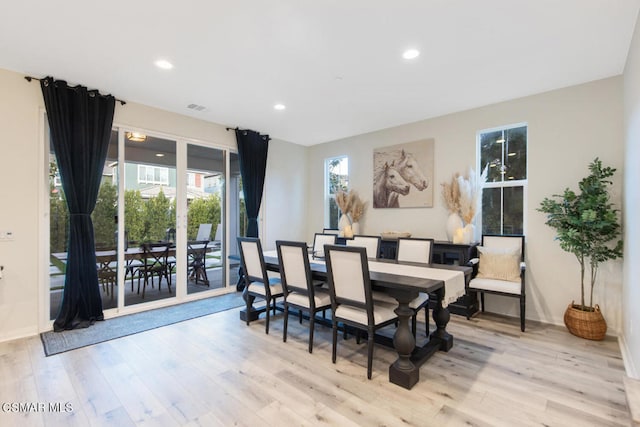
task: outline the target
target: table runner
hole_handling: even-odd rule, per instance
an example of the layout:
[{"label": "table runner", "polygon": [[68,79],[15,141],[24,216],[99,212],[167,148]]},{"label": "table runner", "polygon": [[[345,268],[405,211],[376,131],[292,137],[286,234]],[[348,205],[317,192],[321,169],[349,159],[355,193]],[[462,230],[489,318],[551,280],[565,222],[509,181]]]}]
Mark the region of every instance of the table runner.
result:
[{"label": "table runner", "polygon": [[445,293],[442,304],[444,308],[450,303],[455,302],[457,299],[465,294],[465,280],[463,272],[451,270],[409,265],[369,261],[369,270],[381,273],[398,274],[414,277],[425,278],[435,280],[442,280],[445,284]]},{"label": "table runner", "polygon": [[[435,280],[442,280],[445,284],[445,294],[442,303],[443,307],[447,307],[449,303],[455,302],[457,299],[465,294],[465,278],[463,272],[452,270],[393,263],[379,262],[369,260],[368,265],[370,271],[382,273],[406,275],[407,276],[423,278]],[[309,257],[310,263],[325,264],[324,260],[313,258],[310,254]],[[264,256],[277,257],[277,251],[265,251]]]}]

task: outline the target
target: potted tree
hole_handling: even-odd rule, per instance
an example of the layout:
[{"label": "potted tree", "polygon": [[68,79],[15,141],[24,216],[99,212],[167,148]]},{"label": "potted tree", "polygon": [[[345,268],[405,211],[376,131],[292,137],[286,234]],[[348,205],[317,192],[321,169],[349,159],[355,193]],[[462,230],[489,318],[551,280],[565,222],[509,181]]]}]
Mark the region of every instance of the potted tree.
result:
[{"label": "potted tree", "polygon": [[[588,339],[599,340],[603,339],[606,333],[606,323],[597,304],[593,305],[593,291],[597,277],[598,267],[605,261],[622,257],[622,242],[619,238],[620,234],[620,225],[618,219],[618,211],[610,201],[608,187],[613,183],[608,179],[613,176],[616,169],[609,167],[602,167],[602,163],[597,157],[589,166],[590,174],[579,182],[579,193],[566,188],[563,193],[543,200],[538,210],[547,214],[546,224],[555,229],[557,233],[556,237],[562,249],[575,255],[580,265],[581,277],[581,296],[580,305],[572,302],[565,312],[564,318],[565,324],[572,334]],[[590,283],[588,305],[585,300],[585,274],[589,273],[588,282]]]}]

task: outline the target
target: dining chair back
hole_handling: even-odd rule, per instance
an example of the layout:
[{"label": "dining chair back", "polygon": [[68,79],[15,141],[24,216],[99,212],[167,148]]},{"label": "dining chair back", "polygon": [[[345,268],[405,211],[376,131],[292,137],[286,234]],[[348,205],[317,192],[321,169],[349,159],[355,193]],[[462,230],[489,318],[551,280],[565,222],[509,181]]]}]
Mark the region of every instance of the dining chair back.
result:
[{"label": "dining chair back", "polygon": [[102,285],[103,291],[113,299],[114,295],[114,286],[117,285],[117,248],[113,247],[110,247],[96,252],[97,271],[99,282]]},{"label": "dining chair back", "polygon": [[258,238],[242,237],[238,237],[237,240],[241,258],[241,265],[244,271],[245,283],[244,293],[246,304],[246,322],[248,326],[250,322],[249,312],[251,311],[252,303],[255,298],[260,298],[266,301],[266,322],[265,333],[269,333],[270,311],[271,307],[275,316],[277,298],[283,297],[283,291],[281,282],[279,277],[269,277],[266,268],[261,243]]},{"label": "dining chair back", "polygon": [[206,269],[206,259],[208,248],[210,241],[208,240],[204,240],[202,241],[188,241],[187,244],[188,272],[188,278],[195,281],[195,285],[200,281],[209,287],[209,282]]},{"label": "dining chair back", "polygon": [[150,284],[153,288],[153,276],[158,275],[158,290],[160,293],[163,276],[167,281],[169,293],[171,293],[171,273],[169,269],[168,263],[170,243],[163,242],[161,243],[142,243],[142,261],[138,267],[138,293],[140,286],[140,278],[143,278],[142,298],[144,298],[147,284]]},{"label": "dining chair back", "polygon": [[375,331],[398,320],[394,310],[397,305],[373,301],[368,265],[367,251],[366,247],[352,246],[326,245],[325,250],[332,310],[332,335],[333,339],[332,362],[336,363],[337,343],[337,333],[338,323],[342,323],[344,328],[350,326],[358,330],[357,336],[359,341],[359,329],[367,330],[368,344],[367,378],[371,380],[374,339]]},{"label": "dining chair back", "polygon": [[434,239],[426,238],[399,238],[398,241],[396,256],[397,261],[424,263],[432,264]]},{"label": "dining chair back", "polygon": [[315,233],[314,238],[312,253],[313,257],[324,258],[324,246],[328,244],[333,246],[336,242],[337,238],[337,234]]},{"label": "dining chair back", "polygon": [[281,280],[284,296],[284,320],[283,341],[286,342],[287,338],[288,317],[290,308],[295,308],[299,310],[299,318],[302,323],[302,311],[308,312],[310,321],[309,330],[309,352],[312,353],[315,315],[318,311],[323,311],[330,307],[331,303],[330,297],[327,289],[317,288],[313,283],[307,250],[306,242],[276,241],[277,252],[279,260]]},{"label": "dining chair back", "polygon": [[195,240],[201,241],[204,240],[210,240],[211,232],[212,228],[212,224],[208,223],[206,224],[200,224],[198,230],[197,235]]},{"label": "dining chair back", "polygon": [[322,233],[325,234],[334,234],[337,236],[339,235],[340,231],[339,229],[329,228],[324,228]]},{"label": "dining chair back", "polygon": [[347,246],[365,247],[366,251],[367,257],[376,259],[379,258],[381,237],[379,236],[355,235],[353,238],[346,241]]}]

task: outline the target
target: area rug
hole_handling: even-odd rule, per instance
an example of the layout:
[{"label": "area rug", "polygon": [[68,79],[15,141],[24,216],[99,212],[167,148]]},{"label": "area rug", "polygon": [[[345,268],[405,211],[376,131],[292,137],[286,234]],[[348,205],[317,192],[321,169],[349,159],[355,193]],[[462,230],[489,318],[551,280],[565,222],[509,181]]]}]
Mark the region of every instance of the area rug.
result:
[{"label": "area rug", "polygon": [[239,307],[245,304],[240,292],[223,295],[180,304],[129,315],[113,318],[98,322],[87,328],[60,332],[49,332],[41,333],[41,338],[46,356],[49,356],[114,339],[191,319]]}]

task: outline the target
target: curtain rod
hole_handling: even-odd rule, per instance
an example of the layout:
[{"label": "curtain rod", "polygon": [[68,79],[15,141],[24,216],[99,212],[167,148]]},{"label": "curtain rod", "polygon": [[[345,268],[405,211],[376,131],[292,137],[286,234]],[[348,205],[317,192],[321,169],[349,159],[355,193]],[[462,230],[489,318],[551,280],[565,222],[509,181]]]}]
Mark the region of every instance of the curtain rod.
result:
[{"label": "curtain rod", "polygon": [[[33,80],[41,81],[42,79],[37,78],[30,76],[26,76],[23,78],[29,82],[31,82]],[[114,98],[117,103],[118,101],[121,105],[125,105],[126,103],[127,102],[116,98]]]},{"label": "curtain rod", "polygon": [[[226,128],[227,131],[234,130],[232,131],[253,131],[251,129],[241,129],[238,127],[235,128],[227,127]],[[266,140],[268,141],[271,140],[271,136],[270,138],[269,135],[262,135],[258,132],[254,131],[252,132],[254,132],[258,133],[264,140],[266,136]]]}]

